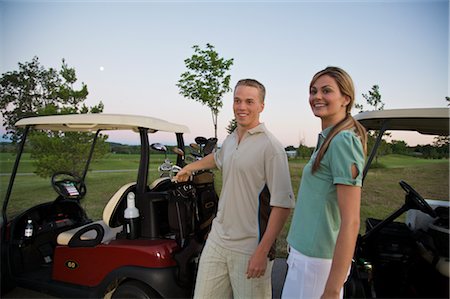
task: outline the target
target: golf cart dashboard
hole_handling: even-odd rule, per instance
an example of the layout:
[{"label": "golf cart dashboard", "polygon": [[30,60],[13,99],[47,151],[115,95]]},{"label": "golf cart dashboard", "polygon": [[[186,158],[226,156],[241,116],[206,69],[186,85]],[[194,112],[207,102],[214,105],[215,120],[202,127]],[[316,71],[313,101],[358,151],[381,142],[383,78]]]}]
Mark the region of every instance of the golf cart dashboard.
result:
[{"label": "golf cart dashboard", "polygon": [[80,206],[76,202],[70,201],[61,201],[57,202],[44,203],[26,211],[16,218],[12,237],[15,239],[22,239],[26,237],[24,233],[28,223],[32,225],[30,234],[34,237],[48,232],[59,231],[71,228],[77,225],[87,223],[87,217]]},{"label": "golf cart dashboard", "polygon": [[89,220],[81,207],[76,201],[61,200],[57,200],[52,202],[43,203],[28,209],[13,219],[8,226],[8,236],[11,246],[8,256],[15,266],[12,270],[15,275],[19,275],[45,267],[53,262],[53,253],[57,243],[57,238],[60,233],[88,222]]}]

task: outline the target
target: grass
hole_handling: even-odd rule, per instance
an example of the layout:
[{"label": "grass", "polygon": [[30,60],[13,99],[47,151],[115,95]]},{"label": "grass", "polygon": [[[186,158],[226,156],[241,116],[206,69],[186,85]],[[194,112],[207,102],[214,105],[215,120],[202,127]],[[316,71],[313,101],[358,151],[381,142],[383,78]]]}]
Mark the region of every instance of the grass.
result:
[{"label": "grass", "polygon": [[[449,161],[446,159],[423,159],[410,156],[401,155],[397,154],[392,154],[380,158],[378,162],[379,165],[374,165],[378,168],[388,168],[411,167],[432,164],[440,164],[444,161]],[[374,158],[373,163],[376,163]]]},{"label": "grass", "polygon": [[[408,183],[425,198],[449,200],[449,166],[448,159],[438,160],[429,160],[412,157],[396,155],[389,155],[378,160],[378,167],[370,170],[365,180],[362,193],[361,216],[361,232],[364,232],[364,220],[369,217],[376,218],[384,218],[403,205],[405,193],[398,183],[401,179]],[[88,173],[86,180],[88,193],[81,203],[92,219],[101,219],[103,209],[110,197],[123,185],[136,180],[139,159],[139,155],[129,155],[111,154],[106,158],[91,165],[92,172]],[[39,177],[35,175],[17,175],[7,212],[10,216],[30,206],[54,199],[56,195],[50,185],[50,179]],[[14,163],[14,156],[10,154],[0,153],[0,197],[4,199],[11,169]],[[307,161],[302,159],[291,159],[289,164],[293,189],[296,195],[300,184],[302,170]],[[277,241],[278,256],[286,257],[286,238],[290,223],[290,217]],[[164,159],[164,155],[153,154],[151,158],[149,182],[157,178],[157,168]],[[22,158],[19,174],[32,173],[34,169],[32,161],[27,153]],[[221,189],[221,175],[216,171],[216,189],[219,193]],[[120,172],[97,172],[102,170],[124,170]],[[175,155],[169,155],[170,160],[175,162]]]}]

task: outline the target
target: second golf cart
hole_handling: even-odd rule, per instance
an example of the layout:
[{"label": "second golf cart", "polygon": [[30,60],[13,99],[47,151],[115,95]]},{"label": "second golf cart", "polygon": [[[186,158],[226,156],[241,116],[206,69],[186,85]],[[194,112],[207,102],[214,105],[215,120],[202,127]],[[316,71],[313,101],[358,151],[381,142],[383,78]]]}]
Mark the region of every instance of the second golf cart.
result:
[{"label": "second golf cart", "polygon": [[[350,298],[449,298],[449,198],[425,199],[407,182],[400,180],[398,187],[403,189],[405,193],[404,203],[384,219],[367,218],[365,223],[366,227],[366,232],[358,237],[351,276],[346,284],[345,297]],[[380,146],[383,134],[387,131],[414,131],[422,134],[449,137],[449,108],[418,108],[416,109],[398,109],[363,112],[354,117],[368,130],[378,130],[378,137],[368,158],[364,172],[365,178]],[[406,212],[406,220],[401,222],[398,218]],[[384,200],[389,201],[393,194],[386,194]]]}]

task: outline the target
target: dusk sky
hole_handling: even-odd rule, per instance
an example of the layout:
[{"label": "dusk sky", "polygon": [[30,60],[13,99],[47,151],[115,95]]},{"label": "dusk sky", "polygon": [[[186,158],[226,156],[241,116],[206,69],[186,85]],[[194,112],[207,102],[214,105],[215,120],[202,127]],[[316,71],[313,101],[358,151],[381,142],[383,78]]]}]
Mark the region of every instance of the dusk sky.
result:
[{"label": "dusk sky", "polygon": [[[60,69],[62,58],[76,70],[79,84],[86,83],[90,92],[86,104],[92,106],[102,101],[105,106],[104,112],[147,115],[187,125],[192,132],[185,137],[188,144],[198,135],[212,137],[214,132],[209,108],[191,100],[183,98],[175,85],[185,70],[184,60],[193,54],[193,44],[204,48],[207,42],[213,45],[221,57],[235,60],[231,70],[231,88],[241,78],[255,78],[263,83],[267,88],[266,107],[260,118],[285,146],[304,144],[314,146],[320,129],[320,120],[314,117],[308,103],[308,86],[313,74],[329,65],[340,66],[352,76],[356,87],[356,101],[369,108],[361,94],[369,91],[374,84],[379,85],[385,109],[429,107],[447,107],[445,97],[449,95],[449,0],[338,1],[100,1],[52,1],[0,0],[0,74],[18,69],[18,62],[25,63],[37,56],[44,67]],[[218,131],[219,143],[227,136],[226,128],[232,117],[232,92],[223,97],[224,105],[219,115]],[[404,138],[409,145],[422,144],[430,140],[408,134],[394,139]],[[126,134],[110,136],[110,141],[132,142]]]}]

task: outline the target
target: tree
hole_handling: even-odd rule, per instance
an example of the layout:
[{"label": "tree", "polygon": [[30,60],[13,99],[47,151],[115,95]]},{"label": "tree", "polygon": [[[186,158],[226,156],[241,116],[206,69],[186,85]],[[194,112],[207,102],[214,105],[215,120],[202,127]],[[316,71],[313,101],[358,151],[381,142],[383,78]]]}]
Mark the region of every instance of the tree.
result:
[{"label": "tree", "polygon": [[15,142],[21,139],[22,131],[15,128],[14,124],[21,118],[36,115],[37,111],[49,104],[55,102],[56,98],[55,89],[59,82],[58,72],[51,68],[47,70],[39,64],[38,58],[34,57],[31,62],[23,63],[19,63],[19,71],[8,72],[2,75],[0,79],[0,110],[4,119],[3,125],[6,129],[6,133],[3,137],[11,140]]},{"label": "tree", "polygon": [[385,105],[381,100],[381,96],[378,85],[373,85],[371,91],[370,89],[368,94],[362,94],[362,96],[367,100],[365,101],[375,109],[372,110],[383,110]]},{"label": "tree", "polygon": [[303,159],[309,158],[311,156],[314,149],[306,146],[307,145],[302,144],[301,143],[297,149],[297,156],[301,157]]},{"label": "tree", "polygon": [[447,146],[448,148],[449,142],[449,136],[436,136],[435,138],[434,136],[433,146],[438,147],[443,147]]},{"label": "tree", "polygon": [[[449,153],[449,149],[450,137],[448,136],[436,136],[435,138],[434,136],[433,146],[439,149],[437,150],[441,153],[442,157],[448,157]],[[447,102],[447,106],[450,106],[450,97],[446,96],[445,99]]]},{"label": "tree", "polygon": [[193,46],[195,54],[184,61],[188,71],[181,74],[181,78],[176,85],[179,89],[181,94],[185,97],[199,102],[209,107],[211,111],[214,130],[214,135],[217,139],[217,121],[219,110],[223,106],[222,97],[224,93],[231,91],[229,85],[231,76],[226,74],[233,63],[233,59],[228,59],[220,58],[213,45],[206,43],[206,49],[202,49],[197,45]]},{"label": "tree", "polygon": [[434,148],[435,148],[439,155],[439,158],[448,158],[449,156],[449,149],[450,137],[448,136],[436,136],[434,139],[433,144]]},{"label": "tree", "polygon": [[73,85],[77,80],[74,69],[68,67],[63,58],[62,67],[60,72],[52,68],[46,69],[40,65],[38,58],[36,56],[29,62],[23,63],[19,63],[19,71],[15,71],[4,73],[0,79],[0,111],[4,117],[4,121],[3,125],[6,129],[6,133],[3,137],[15,142],[21,139],[22,131],[14,126],[19,119],[37,115],[39,111],[50,105],[60,108],[76,107],[85,100],[88,94],[87,86],[83,83],[80,90],[74,90]]},{"label": "tree", "polygon": [[[0,110],[4,118],[3,126],[7,129],[4,137],[8,138],[14,143],[22,139],[23,131],[13,126],[17,121],[24,117],[56,114],[97,113],[104,111],[102,102],[95,106],[89,108],[83,103],[88,94],[87,85],[82,82],[80,90],[73,89],[77,80],[75,69],[68,67],[63,58],[60,72],[52,68],[47,69],[40,65],[38,58],[34,57],[30,62],[19,63],[19,70],[5,73],[0,79]],[[93,139],[93,134],[87,133],[35,132],[29,138],[31,154],[36,160],[37,173],[44,177],[50,175],[56,171],[70,171],[80,175],[84,162],[80,155],[86,154],[86,148],[89,140]],[[100,157],[107,151],[107,147],[104,143],[108,136],[100,136],[94,157]]]},{"label": "tree", "polygon": [[[374,108],[371,110],[383,110],[385,105],[382,101],[382,97],[380,93],[379,86],[377,85],[373,85],[371,90],[369,90],[368,94],[362,94],[363,98],[366,99],[367,104],[368,104]],[[378,163],[378,157],[382,155],[390,152],[390,149],[387,143],[383,140],[382,140],[379,147],[377,151],[376,159],[376,163]],[[368,132],[368,148],[369,152],[373,147],[377,137],[374,133]],[[361,113],[363,110],[363,104],[356,104],[354,107],[360,109]],[[383,136],[391,136],[391,134],[384,132]]]},{"label": "tree", "polygon": [[229,124],[226,128],[226,129],[228,133],[229,134],[230,134],[236,129],[237,125],[236,119],[234,117],[229,123]]},{"label": "tree", "polygon": [[397,154],[407,154],[408,152],[408,146],[406,142],[401,140],[392,140],[391,145],[390,145],[392,153]]},{"label": "tree", "polygon": [[[373,108],[373,110],[383,110],[385,105],[381,100],[381,96],[378,85],[373,85],[371,90],[369,90],[368,94],[362,94],[363,98],[366,99],[367,104],[371,105]],[[359,109],[360,112],[364,111],[364,105],[362,104],[356,103],[355,106],[356,109]]]}]

